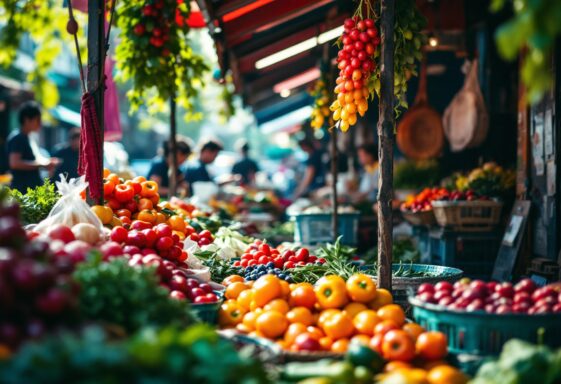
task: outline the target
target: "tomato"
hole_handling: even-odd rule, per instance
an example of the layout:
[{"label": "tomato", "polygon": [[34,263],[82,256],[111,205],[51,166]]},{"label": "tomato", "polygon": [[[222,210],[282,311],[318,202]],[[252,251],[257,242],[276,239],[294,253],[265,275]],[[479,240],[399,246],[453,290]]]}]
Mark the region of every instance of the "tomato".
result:
[{"label": "tomato", "polygon": [[391,330],[385,334],[382,345],[382,355],[387,360],[411,361],[415,356],[415,346],[409,335],[405,331],[399,330]]},{"label": "tomato", "polygon": [[129,218],[130,219],[132,214],[131,213],[129,210],[125,209],[120,209],[116,211],[115,214],[117,217],[121,217],[124,216]]},{"label": "tomato", "polygon": [[380,355],[382,355],[382,347],[384,335],[382,334],[376,334],[371,338],[369,343],[369,347],[375,351]]},{"label": "tomato", "polygon": [[240,292],[237,297],[237,301],[238,303],[243,309],[248,310],[250,309],[251,303],[253,299],[253,292],[251,289],[247,289]]},{"label": "tomato", "polygon": [[456,368],[446,365],[441,365],[431,369],[428,373],[427,378],[429,384],[466,384],[468,381],[468,377]]},{"label": "tomato", "polygon": [[320,328],[312,326],[308,326],[307,328],[307,332],[317,338],[318,340],[326,336],[325,334]]},{"label": "tomato", "polygon": [[221,306],[219,312],[219,323],[221,327],[231,327],[236,325],[242,322],[245,311],[241,308],[239,306],[235,300],[226,300]]},{"label": "tomato", "polygon": [[290,288],[290,284],[286,281],[284,280],[280,280],[280,282],[282,290],[282,297],[286,300],[288,301],[290,297],[290,292],[291,292]]},{"label": "tomato", "polygon": [[317,300],[321,308],[327,309],[330,308],[340,308],[344,306],[348,303],[348,300],[345,281],[341,277],[333,275],[325,276],[319,279],[314,290],[316,294]]},{"label": "tomato", "polygon": [[371,310],[366,310],[359,313],[355,316],[353,320],[353,324],[357,331],[362,334],[370,336],[374,335],[374,328],[380,321],[375,311]]},{"label": "tomato", "polygon": [[185,232],[186,226],[185,220],[181,217],[177,215],[173,216],[171,216],[168,220],[169,225],[173,228],[172,229],[183,233]]},{"label": "tomato", "polygon": [[384,367],[384,372],[392,372],[398,370],[410,370],[414,368],[411,364],[401,361],[389,361]]},{"label": "tomato", "polygon": [[158,224],[162,224],[167,222],[167,216],[164,214],[160,212],[159,212],[157,213],[156,214],[156,221]]},{"label": "tomato", "polygon": [[376,325],[374,329],[374,334],[381,334],[383,335],[389,331],[399,329],[399,325],[393,321],[391,320],[385,320],[383,321],[382,321],[377,324]]},{"label": "tomato", "polygon": [[117,186],[119,183],[120,185],[120,179],[118,175],[114,173],[112,173],[103,178],[109,181],[115,186]]},{"label": "tomato", "polygon": [[368,276],[364,274],[354,274],[347,280],[346,284],[347,292],[352,301],[365,303],[370,302],[375,299],[376,293],[376,285],[372,279]]},{"label": "tomato", "polygon": [[131,224],[132,222],[130,218],[125,216],[120,216],[119,219],[123,225],[124,227],[128,228]]},{"label": "tomato", "polygon": [[247,312],[243,317],[242,324],[250,331],[254,331],[255,329],[255,323],[257,318],[259,314],[254,312]]},{"label": "tomato", "polygon": [[368,309],[365,305],[361,303],[352,302],[348,304],[344,308],[343,312],[345,313],[352,319],[359,313]]},{"label": "tomato", "polygon": [[131,180],[128,180],[124,183],[127,185],[129,185],[133,187],[134,193],[136,195],[140,194],[142,188],[140,184],[140,183],[135,182]]},{"label": "tomato", "polygon": [[114,211],[116,211],[120,209],[121,207],[121,203],[113,197],[108,199],[106,205],[112,209]]},{"label": "tomato", "polygon": [[277,311],[272,310],[270,311],[265,311],[259,315],[256,321],[256,330],[260,332],[268,338],[273,339],[277,338],[284,334],[287,329],[289,325],[288,321],[283,314]]},{"label": "tomato", "polygon": [[331,347],[331,351],[337,353],[346,353],[348,349],[349,345],[349,340],[345,338],[334,341]]},{"label": "tomato", "polygon": [[227,286],[225,292],[225,297],[228,299],[237,299],[242,291],[249,289],[249,288],[245,283],[241,282],[236,282]]},{"label": "tomato", "polygon": [[138,210],[147,210],[145,209],[151,210],[154,208],[151,200],[146,198],[140,198],[138,202]]},{"label": "tomato", "polygon": [[109,169],[105,168],[103,170],[103,177],[106,178],[107,178],[108,175],[112,173],[111,172]]},{"label": "tomato", "polygon": [[399,305],[395,304],[390,304],[380,308],[377,312],[378,317],[382,320],[390,320],[395,322],[399,327],[405,323],[405,314],[403,310]]},{"label": "tomato", "polygon": [[301,283],[296,286],[290,293],[289,304],[294,307],[299,306],[307,307],[312,310],[317,301],[316,294],[312,285],[308,283]]},{"label": "tomato", "polygon": [[122,203],[127,202],[133,199],[134,195],[134,190],[130,185],[120,184],[115,186],[114,195],[117,200]]},{"label": "tomato", "polygon": [[145,181],[146,181],[146,178],[143,176],[138,176],[134,178],[133,178],[132,182],[133,181],[140,184]]},{"label": "tomato", "polygon": [[368,336],[364,334],[359,334],[354,336],[350,339],[351,345],[355,343],[361,345],[368,346],[370,342],[371,338]]},{"label": "tomato", "polygon": [[276,276],[272,275],[265,275],[256,280],[253,286],[254,294],[253,299],[258,307],[262,307],[266,304],[274,299],[278,298],[282,296],[282,287],[279,280]]},{"label": "tomato", "polygon": [[293,323],[288,326],[286,331],[284,335],[284,340],[288,346],[291,346],[294,342],[297,336],[301,335],[299,334],[307,333],[307,329],[306,326],[300,323]]},{"label": "tomato", "polygon": [[393,299],[391,293],[387,290],[382,288],[378,288],[376,291],[376,295],[374,299],[374,300],[369,303],[369,307],[372,309],[377,310],[384,306],[388,305],[393,303]]},{"label": "tomato", "polygon": [[150,198],[154,196],[158,193],[158,185],[156,182],[152,181],[143,181],[145,182],[141,182],[141,196],[144,197]]},{"label": "tomato", "polygon": [[448,350],[447,345],[447,338],[443,333],[434,331],[426,332],[419,335],[416,342],[416,349],[419,356],[427,360],[438,360],[444,358],[447,354]]},{"label": "tomato", "polygon": [[320,345],[322,349],[322,350],[327,351],[331,350],[331,348],[333,344],[333,340],[329,337],[326,336],[319,339]]},{"label": "tomato", "polygon": [[328,310],[323,310],[320,314],[318,318],[317,323],[320,328],[324,328],[324,323],[332,316],[339,313],[343,313],[340,310],[336,309],[326,309]]},{"label": "tomato", "polygon": [[113,217],[113,212],[111,208],[107,206],[97,205],[95,205],[91,207],[92,212],[99,218],[101,222],[105,225],[110,223]]},{"label": "tomato", "polygon": [[287,320],[291,323],[300,323],[306,326],[311,326],[314,322],[314,318],[311,312],[308,308],[304,307],[295,307],[286,313]]},{"label": "tomato", "polygon": [[418,324],[416,323],[407,323],[403,325],[402,329],[406,332],[407,332],[414,342],[417,340],[418,336],[424,332],[426,331]]},{"label": "tomato", "polygon": [[323,330],[325,334],[335,340],[351,337],[354,332],[353,320],[345,314],[341,312],[342,313],[335,314],[328,318],[323,324]]},{"label": "tomato", "polygon": [[154,195],[150,197],[151,202],[152,200],[153,205],[158,205],[158,204],[160,200],[160,195],[157,193],[154,194]]},{"label": "tomato", "polygon": [[110,180],[104,179],[103,182],[104,193],[104,197],[107,199],[113,192],[115,187],[115,184]]},{"label": "tomato", "polygon": [[153,224],[157,223],[156,222],[156,216],[154,211],[148,210],[147,209],[139,212],[138,215],[137,219],[139,220]]},{"label": "tomato", "polygon": [[289,312],[290,308],[288,304],[285,300],[281,299],[274,299],[265,305],[264,308],[265,311],[276,311],[281,313],[285,315]]},{"label": "tomato", "polygon": [[122,221],[118,218],[114,216],[112,216],[112,218],[109,224],[109,225],[111,228],[116,227],[122,227],[123,225]]},{"label": "tomato", "polygon": [[135,200],[130,200],[125,203],[123,208],[127,209],[128,210],[132,213],[137,212],[138,210],[138,206]]}]

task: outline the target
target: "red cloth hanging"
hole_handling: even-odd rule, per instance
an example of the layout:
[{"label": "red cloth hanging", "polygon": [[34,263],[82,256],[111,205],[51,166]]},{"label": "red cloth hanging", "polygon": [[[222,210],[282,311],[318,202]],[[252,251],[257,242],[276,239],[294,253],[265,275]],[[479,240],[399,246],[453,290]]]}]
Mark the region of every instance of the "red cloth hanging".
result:
[{"label": "red cloth hanging", "polygon": [[78,169],[79,174],[84,175],[90,186],[89,191],[91,198],[96,201],[101,198],[99,185],[102,185],[102,160],[100,156],[102,152],[102,144],[98,118],[96,113],[94,96],[87,91],[82,97],[81,114],[81,128],[80,145]]}]

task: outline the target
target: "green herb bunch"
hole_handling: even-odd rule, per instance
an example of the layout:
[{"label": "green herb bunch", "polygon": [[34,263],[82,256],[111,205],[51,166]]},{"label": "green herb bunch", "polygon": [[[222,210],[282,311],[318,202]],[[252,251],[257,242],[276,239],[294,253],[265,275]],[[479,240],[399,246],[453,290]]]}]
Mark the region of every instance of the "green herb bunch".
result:
[{"label": "green herb bunch", "polygon": [[61,196],[56,189],[54,184],[47,179],[45,179],[44,184],[33,189],[29,188],[25,194],[23,194],[17,190],[10,190],[9,194],[20,206],[21,218],[24,225],[38,223],[45,219],[48,215]]}]

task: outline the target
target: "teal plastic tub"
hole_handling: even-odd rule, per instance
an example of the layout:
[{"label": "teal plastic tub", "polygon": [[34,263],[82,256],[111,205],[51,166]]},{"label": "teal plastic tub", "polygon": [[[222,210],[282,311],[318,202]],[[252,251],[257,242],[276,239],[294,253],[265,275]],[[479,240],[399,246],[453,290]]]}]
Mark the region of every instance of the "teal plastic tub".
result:
[{"label": "teal plastic tub", "polygon": [[534,315],[516,314],[491,314],[481,311],[470,312],[445,309],[441,306],[422,302],[412,297],[408,299],[413,308],[413,314],[415,321],[428,330],[435,330],[443,332],[448,337],[448,348],[451,353],[472,355],[482,357],[499,355],[505,342],[514,338],[521,339],[533,343],[537,343],[543,340],[543,344],[553,348],[561,347],[561,314],[538,314]]}]

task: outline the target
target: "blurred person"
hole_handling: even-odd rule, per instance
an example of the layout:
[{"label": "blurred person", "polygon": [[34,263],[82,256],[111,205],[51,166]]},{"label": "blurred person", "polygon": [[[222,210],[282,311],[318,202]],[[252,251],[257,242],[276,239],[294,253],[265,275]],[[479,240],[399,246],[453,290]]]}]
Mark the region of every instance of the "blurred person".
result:
[{"label": "blurred person", "polygon": [[53,179],[58,180],[60,174],[65,174],[68,179],[73,178],[78,178],[79,176],[77,169],[78,167],[80,140],[81,131],[79,127],[70,129],[68,142],[57,146],[54,150],[53,155],[61,161],[55,170],[53,175]]},{"label": "blurred person", "polygon": [[378,165],[378,145],[369,143],[371,144],[364,144],[357,148],[357,152],[359,164],[363,167],[361,172],[358,189],[355,193],[351,194],[351,199],[354,203],[371,202],[377,201],[379,168]]},{"label": "blurred person", "polygon": [[34,188],[42,184],[39,169],[47,169],[51,174],[59,162],[57,158],[46,158],[42,156],[36,143],[31,141],[29,136],[36,136],[41,128],[41,110],[39,106],[36,102],[27,102],[22,105],[19,112],[18,119],[20,127],[18,131],[11,134],[8,139],[7,144],[7,150],[9,166],[12,176],[11,187],[25,193],[28,188]]},{"label": "blurred person", "polygon": [[[165,141],[162,145],[161,155],[156,157],[152,160],[151,166],[147,178],[158,183],[160,195],[168,197],[169,189],[171,169],[172,157],[170,145],[170,141]],[[177,170],[176,175],[176,190],[179,195],[186,193],[187,185],[184,179],[182,166],[192,152],[191,147],[186,140],[178,139],[176,143]]]},{"label": "blurred person", "polygon": [[314,147],[314,142],[308,139],[304,139],[298,142],[301,149],[308,154],[308,158],[305,163],[305,173],[296,190],[293,197],[295,200],[301,197],[308,196],[315,191],[325,186],[326,178],[326,173],[325,166],[323,162],[321,152]]},{"label": "blurred person", "polygon": [[193,193],[193,183],[200,182],[214,182],[208,171],[207,166],[213,163],[221,150],[223,149],[222,145],[218,142],[213,140],[208,140],[202,144],[199,153],[199,157],[196,163],[188,167],[185,172],[185,180],[188,185],[189,191],[192,196]]},{"label": "blurred person", "polygon": [[249,185],[251,186],[255,185],[255,178],[256,174],[259,170],[257,163],[249,157],[249,144],[244,140],[243,140],[237,144],[238,149],[242,157],[239,161],[234,164],[231,172],[233,175],[237,175],[241,176],[241,180],[244,185]]}]

